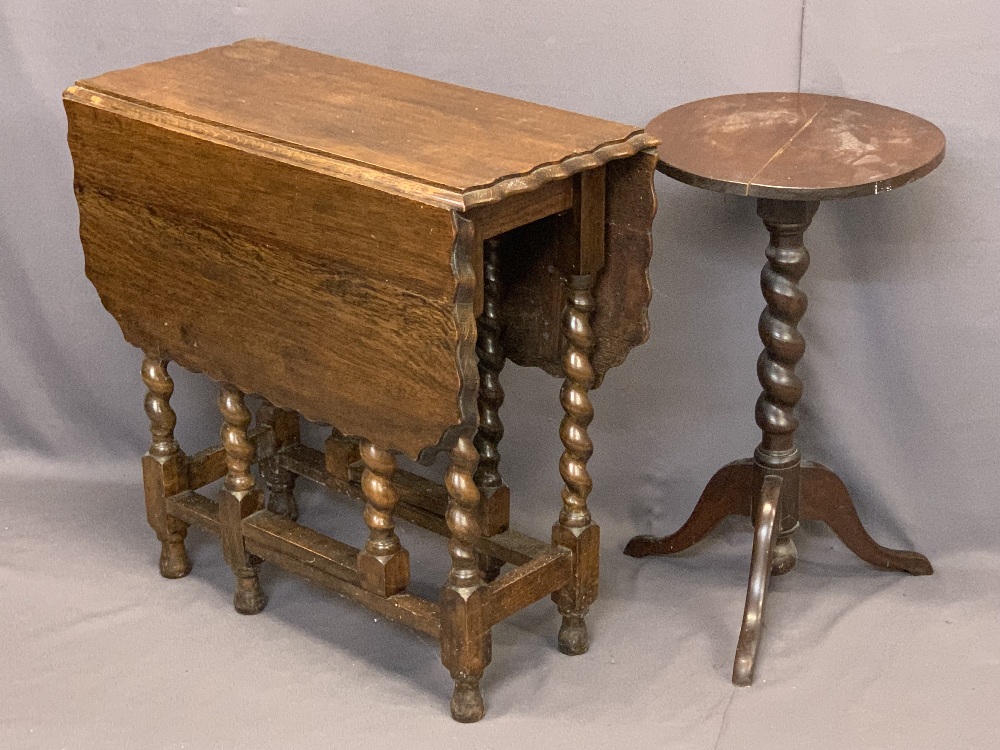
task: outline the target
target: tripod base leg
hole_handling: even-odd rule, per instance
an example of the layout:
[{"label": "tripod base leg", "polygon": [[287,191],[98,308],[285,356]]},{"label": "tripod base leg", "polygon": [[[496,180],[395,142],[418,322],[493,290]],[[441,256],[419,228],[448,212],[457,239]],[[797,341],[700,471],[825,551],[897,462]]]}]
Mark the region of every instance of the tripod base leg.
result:
[{"label": "tripod base leg", "polygon": [[756,654],[761,639],[765,602],[772,569],[780,492],[782,479],[772,475],[765,477],[756,519],[752,553],[752,561],[747,590],[747,595],[742,624],[735,657],[732,678],[734,686],[749,686],[753,680]]},{"label": "tripod base leg", "polygon": [[722,520],[731,515],[749,516],[754,474],[752,458],[730,463],[718,470],[708,482],[688,520],[674,534],[662,537],[643,535],[632,538],[624,549],[625,554],[637,558],[652,555],[666,555],[687,549],[708,535]]},{"label": "tripod base leg", "polygon": [[801,519],[806,520],[820,520],[828,525],[848,549],[863,560],[880,569],[905,572],[914,575],[930,575],[933,569],[928,559],[918,552],[892,549],[881,546],[865,530],[846,487],[837,475],[827,467],[817,463],[805,462],[803,466]]}]

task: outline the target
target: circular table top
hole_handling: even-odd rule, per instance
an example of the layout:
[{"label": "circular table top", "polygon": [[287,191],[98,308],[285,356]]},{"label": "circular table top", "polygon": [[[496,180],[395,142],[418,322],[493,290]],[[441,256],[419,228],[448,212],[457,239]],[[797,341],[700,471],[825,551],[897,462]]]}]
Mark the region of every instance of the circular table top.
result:
[{"label": "circular table top", "polygon": [[896,109],[842,97],[800,93],[749,93],[703,99],[668,110],[651,121],[645,130],[660,139],[658,170],[685,183],[730,194],[788,200],[820,200],[861,196],[888,191],[926,175],[944,159],[945,135],[930,122]]}]

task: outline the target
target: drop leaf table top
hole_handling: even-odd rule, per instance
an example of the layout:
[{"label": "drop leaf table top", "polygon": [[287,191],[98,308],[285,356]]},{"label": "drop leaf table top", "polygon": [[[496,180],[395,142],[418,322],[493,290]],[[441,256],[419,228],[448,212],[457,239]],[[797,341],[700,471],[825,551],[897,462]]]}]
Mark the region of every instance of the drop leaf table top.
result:
[{"label": "drop leaf table top", "polygon": [[[656,201],[652,189],[655,139],[637,128],[262,40],[246,41],[82,80],[64,92],[87,273],[129,342],[148,353],[268,398],[272,403],[414,458],[428,458],[477,422],[476,317],[483,308],[483,241],[498,237],[506,294],[501,303],[507,358],[561,375],[559,328],[565,276],[597,272],[594,368],[597,381],[647,335],[649,232]],[[580,227],[596,236],[595,243],[580,242]]]}]

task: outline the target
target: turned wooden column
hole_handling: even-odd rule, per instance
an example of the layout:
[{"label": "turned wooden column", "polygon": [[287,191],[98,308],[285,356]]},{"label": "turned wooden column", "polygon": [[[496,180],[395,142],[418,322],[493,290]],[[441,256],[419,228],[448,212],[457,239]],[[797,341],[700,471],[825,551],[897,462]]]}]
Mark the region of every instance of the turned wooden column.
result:
[{"label": "turned wooden column", "polygon": [[576,275],[569,278],[567,304],[562,323],[562,334],[566,342],[563,360],[565,379],[560,392],[560,399],[564,414],[560,427],[560,437],[564,447],[560,462],[560,472],[564,485],[562,492],[562,509],[552,531],[552,543],[572,549],[573,579],[570,585],[554,593],[553,598],[562,616],[558,642],[560,650],[568,654],[582,654],[588,649],[589,641],[584,617],[598,594],[599,528],[592,521],[587,501],[593,485],[587,467],[594,448],[587,430],[595,413],[588,393],[596,381],[590,357],[596,344],[590,322],[595,307],[592,289],[594,280],[592,275]]},{"label": "turned wooden column", "polygon": [[369,529],[369,536],[363,549],[358,556],[358,569],[362,588],[382,596],[389,596],[404,591],[410,582],[409,553],[402,546],[396,532],[392,513],[399,499],[397,491],[393,484],[393,475],[396,469],[396,462],[392,453],[379,448],[369,441],[361,441],[360,454],[365,466],[361,481],[363,491],[367,501],[364,513],[364,520]]},{"label": "turned wooden column", "polygon": [[754,464],[758,470],[753,497],[759,498],[763,477],[771,473],[782,478],[778,507],[777,534],[774,544],[772,573],[779,575],[791,571],[796,561],[796,549],[791,536],[799,524],[801,456],[793,438],[799,422],[794,410],[803,393],[803,383],[794,370],[805,351],[805,341],[797,326],[807,309],[807,297],[797,284],[809,267],[809,254],[804,245],[804,234],[819,206],[819,202],[757,199],[757,212],[770,232],[770,243],[766,250],[767,261],[761,271],[760,288],[767,304],[759,319],[758,332],[764,347],[757,361],[757,375],[763,390],[756,403],[755,418],[763,437],[754,454]]},{"label": "turned wooden column", "polygon": [[245,403],[243,392],[230,384],[223,384],[219,396],[219,408],[224,420],[220,435],[226,457],[227,473],[218,497],[220,529],[224,556],[237,579],[233,605],[240,614],[256,614],[262,610],[266,601],[258,579],[259,558],[246,551],[242,527],[243,519],[263,508],[263,497],[250,470],[255,457],[255,448],[248,436],[251,414]]},{"label": "turned wooden column", "polygon": [[[501,336],[500,305],[502,289],[500,277],[498,244],[494,239],[484,242],[484,309],[477,322],[477,339],[476,350],[479,378],[478,406],[479,424],[474,439],[474,444],[479,454],[479,463],[473,478],[480,492],[479,519],[482,533],[488,537],[504,531],[509,527],[510,505],[510,494],[499,469],[500,460],[499,445],[505,432],[499,412],[505,395],[499,378],[505,362]],[[490,581],[496,578],[503,565],[503,560],[480,554],[479,559],[486,580]]]},{"label": "turned wooden column", "polygon": [[171,579],[185,577],[192,567],[184,545],[188,525],[167,512],[166,498],[187,489],[186,458],[174,436],[177,417],[169,403],[175,386],[167,371],[168,360],[147,354],[142,363],[142,378],[147,388],[144,406],[150,422],[151,444],[142,462],[147,519],[161,543],[159,566],[161,576]]},{"label": "turned wooden column", "polygon": [[485,707],[480,686],[481,677],[492,656],[491,630],[485,619],[486,590],[475,552],[475,544],[481,535],[479,516],[480,493],[473,476],[480,458],[473,441],[466,437],[460,437],[451,453],[451,462],[446,478],[449,501],[446,520],[450,535],[448,548],[452,563],[447,582],[439,599],[441,614],[441,644],[442,662],[449,671],[455,683],[450,712],[455,720],[465,723],[478,721],[484,715]]}]

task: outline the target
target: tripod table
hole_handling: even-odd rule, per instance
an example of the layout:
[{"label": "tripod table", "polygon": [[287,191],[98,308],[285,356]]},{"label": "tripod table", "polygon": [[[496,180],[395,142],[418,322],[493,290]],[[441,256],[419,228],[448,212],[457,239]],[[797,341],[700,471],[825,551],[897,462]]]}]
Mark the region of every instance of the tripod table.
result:
[{"label": "tripod table", "polygon": [[751,684],[770,574],[789,573],[797,559],[792,536],[802,520],[824,520],[851,551],[876,567],[922,575],[933,573],[928,559],[919,553],[889,549],[877,544],[863,527],[846,487],[836,474],[823,465],[802,461],[793,436],[799,423],[794,411],[804,389],[795,369],[806,347],[797,325],[806,311],[807,299],[799,284],[810,263],[802,238],[821,201],[883,193],[926,175],[944,159],[945,135],[930,122],[895,109],[842,97],[795,93],[756,93],[717,97],[689,103],[660,114],[646,129],[662,141],[657,169],[681,182],[720,192],[757,198],[757,211],[771,235],[760,282],[766,305],[757,327],[764,346],[756,367],[762,390],[754,412],[763,437],[752,458],[727,464],[710,479],[687,522],[674,534],[661,538],[638,535],[627,544],[626,554],[637,557],[678,552],[694,545],[728,515],[749,515],[756,523],[746,605],[733,672],[734,684]]}]

